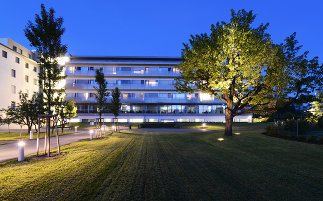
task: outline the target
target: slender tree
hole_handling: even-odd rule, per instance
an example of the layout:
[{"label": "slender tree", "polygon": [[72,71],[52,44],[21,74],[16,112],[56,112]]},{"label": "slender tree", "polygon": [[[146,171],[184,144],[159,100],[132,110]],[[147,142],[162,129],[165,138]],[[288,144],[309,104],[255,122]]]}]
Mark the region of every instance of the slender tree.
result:
[{"label": "slender tree", "polygon": [[122,103],[121,105],[120,94],[121,96],[121,94],[117,86],[115,89],[113,89],[111,94],[112,96],[110,108],[109,108],[113,115],[114,115],[114,119],[117,119],[118,115],[119,116]]},{"label": "slender tree", "polygon": [[317,58],[310,60],[306,60],[307,53],[297,56],[299,49],[294,34],[287,38],[284,44],[277,45],[273,43],[269,35],[266,31],[268,24],[262,24],[255,28],[251,26],[256,17],[252,11],[248,12],[244,10],[236,12],[232,9],[230,22],[219,22],[215,25],[211,25],[211,35],[205,34],[192,36],[188,44],[184,44],[184,48],[182,52],[183,61],[178,67],[182,74],[176,80],[175,87],[181,92],[193,92],[197,90],[207,93],[226,103],[225,116],[226,125],[225,130],[225,136],[232,136],[232,131],[233,117],[248,113],[257,113],[265,108],[274,110],[278,100],[284,99],[283,103],[290,104],[297,101],[302,102],[307,101],[311,98],[310,91],[315,89],[315,84],[320,84],[321,71],[322,67],[318,65]]},{"label": "slender tree", "polygon": [[102,116],[103,113],[106,108],[107,104],[107,96],[109,96],[109,93],[107,87],[107,82],[104,77],[104,73],[100,70],[97,69],[96,71],[95,82],[96,82],[98,86],[94,86],[97,92],[95,95],[95,97],[97,101],[97,110],[99,114],[99,128],[101,128],[101,124]]},{"label": "slender tree", "polygon": [[[43,94],[47,114],[51,115],[53,112],[54,99],[58,92],[60,92],[64,89],[58,89],[57,84],[65,77],[62,75],[63,67],[58,64],[58,58],[65,55],[67,51],[67,46],[62,44],[61,38],[66,29],[62,27],[63,23],[63,18],[59,17],[57,18],[54,16],[55,12],[53,8],[50,8],[48,12],[43,4],[41,4],[41,11],[40,15],[36,14],[35,18],[35,22],[28,21],[28,23],[24,31],[27,38],[30,42],[32,46],[36,48],[38,55],[40,71],[39,74],[39,79],[40,93]],[[49,141],[50,125],[50,118],[48,118],[48,128],[47,126],[48,134],[48,139]]]}]

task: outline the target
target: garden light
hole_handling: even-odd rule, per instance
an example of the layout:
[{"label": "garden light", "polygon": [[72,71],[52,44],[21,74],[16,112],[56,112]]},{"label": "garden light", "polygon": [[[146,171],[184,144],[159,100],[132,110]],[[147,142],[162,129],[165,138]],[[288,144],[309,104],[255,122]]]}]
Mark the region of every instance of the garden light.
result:
[{"label": "garden light", "polygon": [[77,132],[77,130],[78,126],[75,126],[75,132]]},{"label": "garden light", "polygon": [[30,139],[33,139],[33,132],[31,130],[29,134],[30,134]]},{"label": "garden light", "polygon": [[93,140],[93,130],[90,130],[90,140]]},{"label": "garden light", "polygon": [[236,135],[240,135],[240,133],[233,133]]},{"label": "garden light", "polygon": [[204,129],[206,125],[206,124],[207,123],[203,123],[202,125]]},{"label": "garden light", "polygon": [[223,142],[224,138],[218,138],[217,140],[221,142],[222,140]]},{"label": "garden light", "polygon": [[20,162],[24,161],[24,152],[25,142],[21,141],[19,141],[18,146],[18,161]]}]

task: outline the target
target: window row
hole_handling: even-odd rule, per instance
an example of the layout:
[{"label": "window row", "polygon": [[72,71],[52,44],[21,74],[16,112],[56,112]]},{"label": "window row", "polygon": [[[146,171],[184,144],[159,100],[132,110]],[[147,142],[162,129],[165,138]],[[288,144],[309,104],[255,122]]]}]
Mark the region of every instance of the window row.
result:
[{"label": "window row", "polygon": [[[210,101],[214,100],[214,96],[208,94],[200,93],[187,94],[181,93],[143,93],[137,92],[139,93],[121,93],[121,99],[124,100],[129,100],[134,99],[138,100],[153,99],[168,99],[193,100],[206,101]],[[67,97],[76,97],[81,98],[83,97],[86,101],[90,98],[94,98],[95,97],[95,93],[69,93],[68,92]],[[111,93],[110,96],[111,98]]]},{"label": "window row", "polygon": [[[121,113],[136,113],[157,114],[223,114],[225,109],[225,106],[221,105],[149,105],[129,104],[123,104],[121,107]],[[89,105],[79,104],[78,103],[77,108],[78,113],[96,113],[97,111],[97,106],[95,105]],[[111,113],[108,109],[104,112],[107,113]]]},{"label": "window row", "polygon": [[80,71],[88,71],[101,70],[106,74],[117,74],[117,72],[126,72],[136,74],[144,74],[150,72],[155,72],[174,73],[179,73],[179,72],[178,68],[174,67],[168,67],[170,66],[164,67],[95,67],[91,66],[87,67],[81,66],[72,66],[74,67],[69,67],[69,71],[70,73],[74,73]]},{"label": "window row", "polygon": [[[162,86],[172,86],[176,83],[175,82],[174,80],[109,80],[107,81],[109,85],[139,85],[143,86],[143,85],[152,87],[161,85]],[[77,86],[79,84],[85,84],[94,85],[96,84],[95,80],[76,80],[78,79],[74,80],[73,79],[72,84],[73,86]]]},{"label": "window row", "polygon": [[[7,58],[8,56],[7,52],[3,50],[2,51],[2,57]],[[20,58],[19,57],[15,57],[15,62],[19,64],[20,62]],[[28,69],[29,69],[29,63],[26,62],[25,64],[25,68]],[[34,72],[37,72],[37,67],[34,66],[33,69]]]}]

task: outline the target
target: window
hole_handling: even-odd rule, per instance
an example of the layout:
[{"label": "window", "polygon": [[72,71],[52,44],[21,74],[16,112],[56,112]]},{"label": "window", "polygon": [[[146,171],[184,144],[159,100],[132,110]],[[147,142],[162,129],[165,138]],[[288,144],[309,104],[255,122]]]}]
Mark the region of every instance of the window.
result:
[{"label": "window", "polygon": [[35,72],[37,72],[37,67],[34,67],[33,70]]},{"label": "window", "polygon": [[29,69],[29,64],[27,63],[25,63],[25,68]]},{"label": "window", "polygon": [[79,97],[79,93],[75,93],[74,96],[75,97]]},{"label": "window", "polygon": [[131,71],[131,67],[117,67],[117,71]]},{"label": "window", "polygon": [[34,85],[37,85],[37,79],[34,78],[33,81]]},{"label": "window", "polygon": [[76,68],[79,72],[81,69],[81,67],[76,67]]},{"label": "window", "polygon": [[25,75],[25,81],[28,82],[29,82],[29,76]]},{"label": "window", "polygon": [[16,57],[15,59],[16,63],[20,63],[20,58]]},{"label": "window", "polygon": [[7,52],[3,50],[2,51],[2,57],[7,58]]},{"label": "window", "polygon": [[94,67],[88,67],[89,72],[90,71],[93,71],[94,69]]},{"label": "window", "polygon": [[16,94],[16,86],[15,85],[11,85],[11,90],[12,94]]},{"label": "window", "polygon": [[16,51],[17,53],[17,47],[15,46],[13,46],[13,51]]},{"label": "window", "polygon": [[95,80],[88,80],[88,84],[92,84],[91,85],[95,84]]},{"label": "window", "polygon": [[11,108],[16,108],[16,102],[15,101],[11,101]]},{"label": "window", "polygon": [[23,53],[22,49],[19,49],[19,53],[22,54],[23,54]]},{"label": "window", "polygon": [[196,106],[194,105],[188,105],[187,108],[187,113],[196,113]]},{"label": "window", "polygon": [[131,80],[118,80],[118,85],[131,84]]},{"label": "window", "polygon": [[16,70],[12,69],[11,70],[11,75],[12,77],[16,77]]},{"label": "window", "polygon": [[32,59],[32,55],[30,54],[28,54],[28,56],[31,60]]}]

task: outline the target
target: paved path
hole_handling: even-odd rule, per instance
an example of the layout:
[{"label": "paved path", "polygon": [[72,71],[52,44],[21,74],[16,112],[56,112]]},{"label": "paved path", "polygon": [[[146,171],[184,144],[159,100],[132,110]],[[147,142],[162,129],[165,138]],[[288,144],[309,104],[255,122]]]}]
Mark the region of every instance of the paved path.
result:
[{"label": "paved path", "polygon": [[[0,162],[1,162],[17,158],[18,152],[18,147],[17,143],[8,143],[10,144],[0,145]],[[80,131],[80,132],[72,134],[60,136],[60,145],[65,145],[74,142],[89,138],[89,132],[87,131]],[[25,146],[25,156],[36,153],[36,140],[29,140],[25,141],[26,145]],[[51,137],[51,149],[57,147],[57,144],[56,137]],[[40,151],[43,151],[44,145],[44,139],[40,139]]]}]

